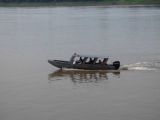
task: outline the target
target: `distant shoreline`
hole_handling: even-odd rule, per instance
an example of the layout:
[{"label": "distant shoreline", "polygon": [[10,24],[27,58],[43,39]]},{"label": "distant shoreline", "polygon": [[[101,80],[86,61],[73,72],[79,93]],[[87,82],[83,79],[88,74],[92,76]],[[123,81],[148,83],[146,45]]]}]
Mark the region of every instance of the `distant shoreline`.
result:
[{"label": "distant shoreline", "polygon": [[136,3],[137,4],[131,3],[124,3],[126,2],[118,3],[102,2],[14,2],[6,3],[0,2],[0,7],[48,7],[61,6],[65,6],[63,7],[68,6],[112,6],[127,7],[141,7],[145,6],[152,7],[157,6],[155,7],[160,7],[160,3],[142,3],[144,4]]}]

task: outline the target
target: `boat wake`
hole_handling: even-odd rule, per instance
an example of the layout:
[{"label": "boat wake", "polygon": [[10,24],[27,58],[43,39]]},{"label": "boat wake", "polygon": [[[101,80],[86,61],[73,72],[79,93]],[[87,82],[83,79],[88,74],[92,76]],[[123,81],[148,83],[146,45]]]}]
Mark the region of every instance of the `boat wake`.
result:
[{"label": "boat wake", "polygon": [[150,62],[139,62],[131,64],[126,65],[122,65],[120,68],[120,70],[144,70],[142,71],[149,70],[160,70],[160,61],[154,61]]}]

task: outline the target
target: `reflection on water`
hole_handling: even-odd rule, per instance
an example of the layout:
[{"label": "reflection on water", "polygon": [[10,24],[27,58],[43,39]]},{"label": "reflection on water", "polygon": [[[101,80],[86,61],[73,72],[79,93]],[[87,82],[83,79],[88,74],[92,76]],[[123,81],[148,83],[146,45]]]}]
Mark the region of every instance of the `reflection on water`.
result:
[{"label": "reflection on water", "polygon": [[77,83],[98,83],[104,80],[108,80],[109,79],[108,76],[109,73],[114,75],[115,76],[120,77],[120,72],[118,71],[111,72],[105,71],[91,71],[75,70],[58,70],[54,72],[49,74],[48,77],[48,79],[49,81],[62,80],[66,78],[68,78],[72,80],[72,82]]}]

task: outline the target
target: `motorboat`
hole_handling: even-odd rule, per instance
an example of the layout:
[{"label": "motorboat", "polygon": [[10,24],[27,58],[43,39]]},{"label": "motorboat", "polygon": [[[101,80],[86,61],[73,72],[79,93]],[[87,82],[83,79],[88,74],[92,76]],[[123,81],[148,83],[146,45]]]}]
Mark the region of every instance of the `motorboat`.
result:
[{"label": "motorboat", "polygon": [[49,63],[54,66],[61,69],[67,68],[68,69],[74,69],[89,70],[118,70],[120,66],[120,61],[115,61],[111,63],[108,63],[108,61],[109,57],[103,57],[91,56],[81,55],[74,53],[71,57],[69,61],[59,60],[48,60]]}]

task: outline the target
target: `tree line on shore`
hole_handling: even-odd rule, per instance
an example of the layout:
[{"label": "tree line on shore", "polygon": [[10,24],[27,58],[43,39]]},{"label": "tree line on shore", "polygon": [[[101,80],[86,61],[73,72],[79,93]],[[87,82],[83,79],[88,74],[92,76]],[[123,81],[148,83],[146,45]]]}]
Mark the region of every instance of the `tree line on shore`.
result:
[{"label": "tree line on shore", "polygon": [[43,3],[48,2],[104,2],[108,3],[106,2],[116,4],[122,4],[120,3],[124,4],[123,3],[129,4],[140,3],[144,4],[142,3],[149,3],[153,4],[151,3],[160,4],[160,0],[0,0],[0,3],[4,3],[17,2],[17,3],[20,2],[43,2],[41,3],[45,2]]}]

